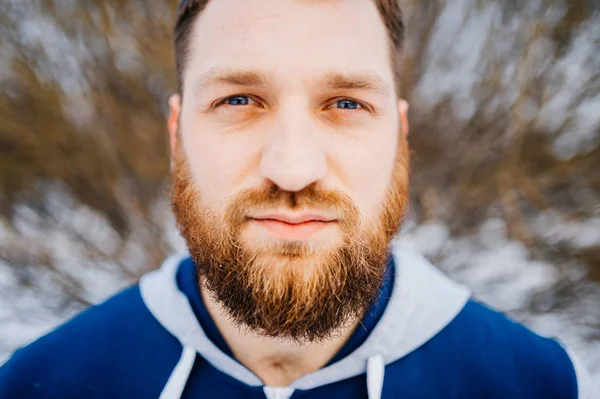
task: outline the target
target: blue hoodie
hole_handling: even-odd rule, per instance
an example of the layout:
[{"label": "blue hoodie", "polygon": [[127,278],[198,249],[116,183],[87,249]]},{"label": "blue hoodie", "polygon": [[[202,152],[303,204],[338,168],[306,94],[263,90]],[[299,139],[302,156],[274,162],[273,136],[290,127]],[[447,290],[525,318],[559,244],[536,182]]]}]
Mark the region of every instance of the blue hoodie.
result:
[{"label": "blue hoodie", "polygon": [[195,266],[188,257],[170,257],[159,270],[142,277],[140,284],[120,293],[102,304],[92,307],[54,331],[15,353],[0,370],[0,399],[51,398],[112,398],[278,398],[443,398],[460,399],[483,398],[600,398],[600,394],[577,360],[557,341],[539,336],[517,323],[471,299],[468,289],[451,281],[420,256],[393,249],[388,268],[388,279],[377,301],[340,352],[324,368],[300,378],[287,387],[266,387],[258,377],[236,360],[205,309],[197,287]]}]

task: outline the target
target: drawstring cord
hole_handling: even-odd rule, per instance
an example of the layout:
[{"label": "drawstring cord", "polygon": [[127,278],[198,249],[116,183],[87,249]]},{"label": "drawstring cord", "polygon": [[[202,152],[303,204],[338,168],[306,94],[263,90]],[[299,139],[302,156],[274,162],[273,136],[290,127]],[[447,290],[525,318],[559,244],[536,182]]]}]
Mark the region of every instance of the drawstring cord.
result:
[{"label": "drawstring cord", "polygon": [[[385,369],[384,360],[382,355],[375,355],[367,359],[367,367],[366,371],[367,385],[368,399],[381,399],[382,390],[383,386]],[[278,388],[265,386],[264,391],[267,399],[288,399],[293,393],[295,389],[289,388]]]},{"label": "drawstring cord", "polygon": [[196,356],[196,351],[193,349],[188,347],[184,347],[180,358],[159,398],[160,399],[177,399],[181,398],[183,392],[190,373],[194,364]]},{"label": "drawstring cord", "polygon": [[[159,398],[160,399],[179,399],[183,393],[187,381],[194,364],[196,356],[196,351],[188,347],[184,347],[180,358]],[[381,399],[385,369],[384,361],[382,355],[376,355],[371,357],[367,361],[367,368],[366,372],[367,382],[368,399]],[[267,397],[278,397],[282,394],[284,395],[280,397],[289,397],[294,390],[289,388],[289,392],[272,392],[269,390],[275,390],[280,391],[282,388],[274,389],[270,387],[265,387],[265,392]]]},{"label": "drawstring cord", "polygon": [[382,390],[383,386],[385,369],[383,357],[382,355],[376,355],[369,358],[367,362],[367,373],[366,371],[368,398],[371,399],[381,399]]},{"label": "drawstring cord", "polygon": [[276,387],[264,386],[263,390],[267,399],[289,399],[295,391],[293,388],[287,387]]}]

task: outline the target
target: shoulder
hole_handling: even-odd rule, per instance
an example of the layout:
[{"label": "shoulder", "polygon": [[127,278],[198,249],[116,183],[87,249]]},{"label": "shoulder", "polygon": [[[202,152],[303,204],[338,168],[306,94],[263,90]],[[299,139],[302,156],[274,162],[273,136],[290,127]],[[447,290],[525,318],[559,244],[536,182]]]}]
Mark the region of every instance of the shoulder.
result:
[{"label": "shoulder", "polygon": [[[170,369],[178,360],[181,349],[180,344],[153,317],[144,305],[138,287],[134,286],[116,295],[100,305],[93,306],[50,333],[16,352],[0,370],[0,398],[56,398],[85,397],[89,398],[112,397],[111,389],[118,384],[122,397],[139,396],[139,388],[149,393],[155,391],[159,392],[168,377]],[[135,381],[143,381],[144,387],[137,386]]]},{"label": "shoulder", "polygon": [[472,344],[485,347],[510,348],[512,352],[521,352],[538,357],[544,355],[549,356],[555,361],[554,357],[564,358],[566,351],[553,339],[541,336],[535,333],[530,329],[488,306],[474,300],[469,300],[459,314],[447,327],[446,333],[450,335],[460,334],[469,336]]},{"label": "shoulder", "polygon": [[512,397],[577,398],[577,378],[573,364],[566,350],[555,340],[538,335],[521,324],[478,302],[470,299],[456,318],[425,346],[425,350],[443,351],[449,359],[453,359],[455,371],[462,374],[455,376],[460,380],[467,376],[471,379],[471,389],[480,393],[487,397]]}]

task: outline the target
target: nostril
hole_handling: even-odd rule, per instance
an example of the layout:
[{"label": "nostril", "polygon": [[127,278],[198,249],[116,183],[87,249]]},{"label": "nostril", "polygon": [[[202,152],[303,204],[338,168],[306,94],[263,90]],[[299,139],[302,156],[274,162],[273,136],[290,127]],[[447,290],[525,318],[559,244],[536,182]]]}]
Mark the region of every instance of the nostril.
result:
[{"label": "nostril", "polygon": [[[272,143],[262,152],[259,168],[259,172],[262,177],[272,182],[284,191],[294,192],[302,190],[307,186],[323,179],[326,173],[325,154],[321,149],[308,143],[299,144],[292,148],[291,144],[286,146],[276,146]],[[293,204],[295,201],[292,197],[289,201]]]}]

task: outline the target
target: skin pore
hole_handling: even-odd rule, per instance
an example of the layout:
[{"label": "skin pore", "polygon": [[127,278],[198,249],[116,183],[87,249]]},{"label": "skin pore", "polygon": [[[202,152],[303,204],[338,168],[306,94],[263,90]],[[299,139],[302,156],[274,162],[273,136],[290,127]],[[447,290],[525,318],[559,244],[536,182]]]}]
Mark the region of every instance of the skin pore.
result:
[{"label": "skin pore", "polygon": [[[195,23],[184,77],[183,94],[171,96],[169,128],[175,183],[174,205],[180,229],[197,264],[213,265],[201,276],[200,289],[205,305],[236,358],[269,386],[283,386],[324,366],[344,344],[357,325],[370,290],[359,298],[348,293],[350,313],[339,312],[341,318],[316,327],[300,321],[322,315],[305,309],[336,301],[317,302],[321,293],[345,294],[338,286],[345,279],[354,284],[370,267],[375,284],[384,264],[378,264],[405,206],[408,177],[406,103],[396,97],[387,33],[375,6],[369,1],[245,0],[219,0],[210,2]],[[239,305],[218,282],[232,273],[210,273],[223,265],[233,247],[247,255],[238,267],[250,269],[247,279],[248,298],[264,305],[262,317],[255,317],[247,310],[235,312]],[[354,270],[329,269],[354,264]],[[240,201],[249,192],[253,201]],[[237,245],[227,247],[233,236]]]}]

